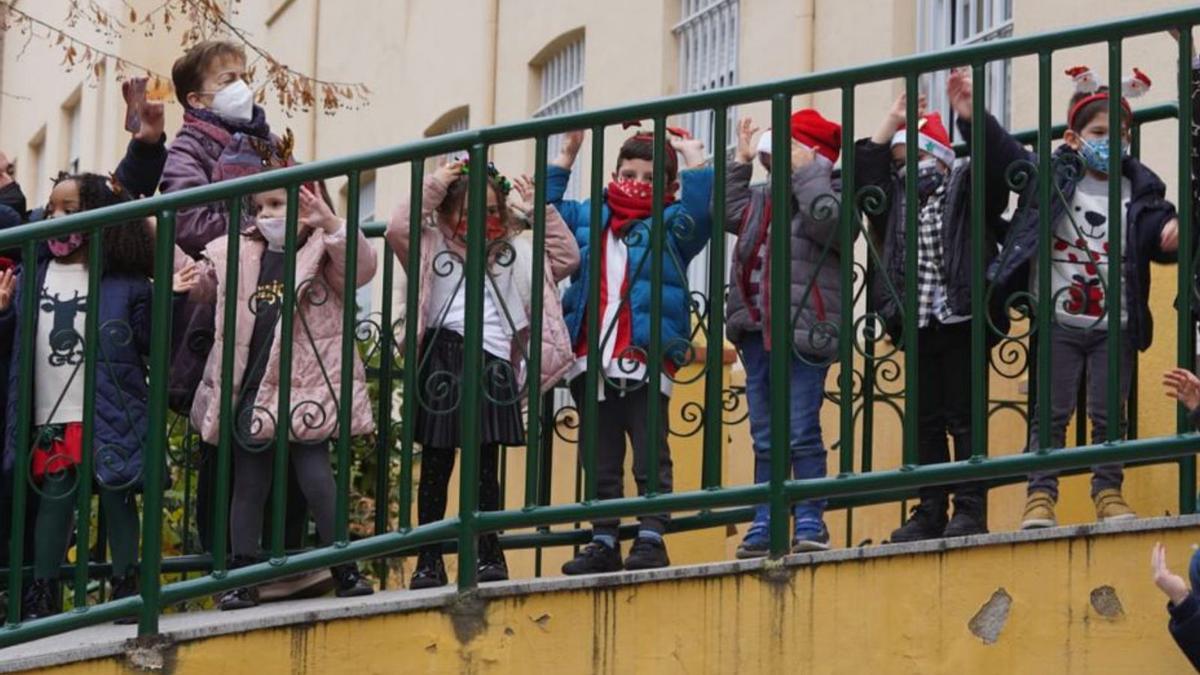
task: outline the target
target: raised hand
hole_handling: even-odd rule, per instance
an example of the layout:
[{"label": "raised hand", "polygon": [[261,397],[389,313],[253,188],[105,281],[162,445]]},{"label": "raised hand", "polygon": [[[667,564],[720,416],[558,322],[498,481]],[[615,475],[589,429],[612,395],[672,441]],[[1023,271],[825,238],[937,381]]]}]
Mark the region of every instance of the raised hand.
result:
[{"label": "raised hand", "polygon": [[1165,546],[1161,542],[1157,542],[1152,549],[1152,573],[1154,582],[1158,588],[1164,592],[1173,604],[1178,605],[1188,597],[1189,590],[1185,581],[1179,576],[1171,572],[1167,567]]},{"label": "raised hand", "polygon": [[1174,368],[1163,375],[1163,383],[1167,396],[1178,401],[1190,411],[1196,410],[1200,405],[1200,377],[1189,370],[1181,368]]},{"label": "raised hand", "polygon": [[756,138],[760,130],[751,117],[746,117],[739,120],[737,128],[737,144],[736,157],[738,161],[744,164],[751,163],[754,159],[756,152]]},{"label": "raised hand", "polygon": [[535,188],[533,180],[527,175],[523,174],[511,180],[513,188],[509,193],[507,201],[510,208],[518,212],[523,215],[528,215],[533,211]]},{"label": "raised hand", "polygon": [[[880,127],[872,137],[872,141],[878,144],[890,144],[892,137],[898,129],[905,125],[907,117],[907,93],[901,93],[895,100],[886,115]],[[923,116],[927,108],[927,98],[922,94],[918,101],[918,116]]]},{"label": "raised hand", "polygon": [[704,165],[708,161],[703,142],[695,138],[682,138],[672,135],[668,135],[668,141],[672,149],[681,154],[683,157],[685,168],[696,168]]},{"label": "raised hand", "polygon": [[12,301],[15,295],[17,277],[14,269],[10,267],[0,272],[0,312],[4,311],[11,307]]},{"label": "raised hand", "polygon": [[573,157],[578,154],[585,139],[585,132],[582,130],[575,130],[564,133],[560,152],[569,154]]},{"label": "raised hand", "polygon": [[970,121],[973,113],[972,105],[973,83],[970,72],[967,68],[960,68],[951,71],[947,84],[947,94],[951,107],[959,118]]},{"label": "raised hand", "polygon": [[456,180],[464,173],[465,163],[463,160],[451,160],[440,166],[434,171],[433,176],[436,179],[444,186],[448,186]]},{"label": "raised hand", "polygon": [[342,223],[325,201],[308,186],[304,185],[299,190],[299,223],[314,228],[319,228],[330,234],[334,233],[341,227]]},{"label": "raised hand", "polygon": [[175,293],[182,294],[190,292],[196,285],[199,279],[200,267],[193,261],[190,260],[173,275],[173,290]]},{"label": "raised hand", "polygon": [[161,138],[165,128],[164,103],[153,101],[146,101],[141,104],[138,113],[141,122],[139,130],[133,135],[134,139],[147,143],[157,144]]},{"label": "raised hand", "polygon": [[574,130],[563,134],[558,156],[551,164],[568,170],[572,168],[575,161],[585,139],[585,132],[582,130]]}]

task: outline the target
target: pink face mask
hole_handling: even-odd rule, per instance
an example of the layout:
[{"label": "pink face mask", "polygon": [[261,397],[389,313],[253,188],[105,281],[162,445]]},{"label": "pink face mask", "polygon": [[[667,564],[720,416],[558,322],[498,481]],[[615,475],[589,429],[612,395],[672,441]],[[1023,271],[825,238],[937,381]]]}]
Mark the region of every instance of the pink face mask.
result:
[{"label": "pink face mask", "polygon": [[47,243],[51,253],[54,257],[59,258],[67,256],[73,253],[83,245],[85,239],[83,233],[73,233],[57,239],[51,239]]}]

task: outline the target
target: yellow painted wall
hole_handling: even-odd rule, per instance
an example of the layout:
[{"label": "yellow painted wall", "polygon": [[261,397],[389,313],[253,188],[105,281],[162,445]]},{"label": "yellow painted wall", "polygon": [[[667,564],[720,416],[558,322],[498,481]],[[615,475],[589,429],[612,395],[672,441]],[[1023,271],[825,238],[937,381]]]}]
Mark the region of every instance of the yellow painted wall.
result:
[{"label": "yellow painted wall", "polygon": [[[441,609],[259,631],[181,644],[167,654],[167,671],[176,674],[367,673],[782,673],[1177,673],[1188,672],[1188,665],[1167,634],[1163,595],[1150,582],[1147,562],[1150,546],[1160,538],[1168,544],[1171,566],[1182,570],[1194,539],[1191,532],[1178,530],[995,546],[781,569],[777,576],[752,573],[493,599],[476,612],[464,605],[457,620]],[[996,594],[1006,594],[1012,601],[990,645],[981,636],[988,632],[975,617]],[[45,671],[60,674],[114,675],[128,672],[118,658]]]}]

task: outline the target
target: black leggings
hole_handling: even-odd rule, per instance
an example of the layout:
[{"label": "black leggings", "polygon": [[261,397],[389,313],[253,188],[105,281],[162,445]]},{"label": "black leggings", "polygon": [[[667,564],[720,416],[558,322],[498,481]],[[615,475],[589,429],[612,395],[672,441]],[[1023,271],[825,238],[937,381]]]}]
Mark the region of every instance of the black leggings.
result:
[{"label": "black leggings", "polygon": [[[421,455],[421,465],[418,495],[418,520],[421,525],[438,521],[444,518],[447,506],[449,481],[454,468],[456,452],[455,448],[423,448]],[[495,511],[500,509],[499,458],[499,446],[495,444],[480,445],[479,478],[479,506],[481,511]],[[483,562],[494,560],[500,552],[497,534],[491,533],[481,537],[479,555]],[[435,553],[440,551],[440,545],[434,544],[422,548],[422,552]]]},{"label": "black leggings", "polygon": [[[257,557],[262,534],[265,508],[272,482],[274,450],[273,446],[257,452],[235,446],[234,457],[234,479],[230,526],[233,555],[248,557]],[[316,523],[320,546],[332,544],[334,532],[335,486],[327,443],[308,444],[292,443],[289,449],[289,458],[295,470],[297,480]]]}]

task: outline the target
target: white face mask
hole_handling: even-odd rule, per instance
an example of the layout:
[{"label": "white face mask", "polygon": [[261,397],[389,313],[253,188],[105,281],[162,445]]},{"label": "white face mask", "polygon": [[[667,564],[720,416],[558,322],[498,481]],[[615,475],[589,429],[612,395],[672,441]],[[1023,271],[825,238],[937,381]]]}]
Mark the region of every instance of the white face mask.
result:
[{"label": "white face mask", "polygon": [[257,218],[256,225],[258,231],[266,241],[269,250],[276,251],[283,251],[286,234],[286,219],[281,217],[273,218]]},{"label": "white face mask", "polygon": [[253,112],[253,92],[243,80],[238,79],[213,94],[212,103],[210,109],[219,115],[233,121],[246,122],[251,120]]}]

